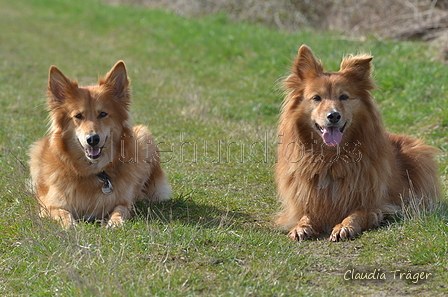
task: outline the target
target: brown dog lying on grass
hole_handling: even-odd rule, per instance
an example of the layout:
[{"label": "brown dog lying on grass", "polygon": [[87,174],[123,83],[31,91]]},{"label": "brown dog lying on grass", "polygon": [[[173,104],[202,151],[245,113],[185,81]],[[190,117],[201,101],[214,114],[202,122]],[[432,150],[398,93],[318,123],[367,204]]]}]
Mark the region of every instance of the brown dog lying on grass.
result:
[{"label": "brown dog lying on grass", "polygon": [[109,227],[119,226],[130,217],[130,211],[136,199],[148,198],[152,201],[166,200],[172,193],[164,172],[161,167],[158,153],[151,134],[144,125],[133,127],[128,123],[130,98],[129,82],[124,62],[119,61],[104,78],[99,80],[99,84],[95,86],[78,86],[77,82],[69,79],[54,65],[50,69],[48,87],[48,105],[51,125],[48,136],[34,143],[30,153],[30,165],[31,175],[38,200],[41,206],[40,216],[48,216],[61,222],[64,227],[73,226],[78,219],[95,220],[107,219]]},{"label": "brown dog lying on grass", "polygon": [[331,232],[330,241],[338,241],[353,237],[362,231],[378,226],[383,219],[383,215],[397,211],[403,202],[423,206],[427,206],[440,197],[437,166],[433,158],[436,152],[435,148],[403,135],[391,134],[385,131],[379,110],[370,91],[376,87],[371,76],[371,56],[367,55],[351,56],[344,59],[338,72],[324,72],[322,64],[314,57],[308,46],[301,46],[291,72],[284,82],[287,93],[283,103],[278,130],[281,140],[278,150],[278,162],[276,168],[276,180],[278,188],[278,194],[284,208],[277,221],[290,230],[289,237],[294,240],[302,240],[324,232]]}]

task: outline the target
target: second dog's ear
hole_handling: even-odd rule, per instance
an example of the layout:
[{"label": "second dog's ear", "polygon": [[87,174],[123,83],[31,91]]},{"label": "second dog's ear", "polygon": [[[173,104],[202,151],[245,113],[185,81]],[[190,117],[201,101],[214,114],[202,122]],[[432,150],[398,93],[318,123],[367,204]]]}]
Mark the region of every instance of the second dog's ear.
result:
[{"label": "second dog's ear", "polygon": [[370,90],[375,89],[375,84],[372,78],[371,71],[372,73],[372,67],[371,62],[373,58],[372,56],[364,54],[355,56],[351,56],[344,58],[341,64],[340,71],[338,72],[342,73],[349,78],[357,81],[360,87],[362,83],[362,88],[366,90]]},{"label": "second dog's ear", "polygon": [[302,45],[299,50],[297,56],[293,65],[292,71],[302,80],[309,78],[315,78],[323,73],[323,69],[322,65],[314,56],[310,48],[306,45]]},{"label": "second dog's ear", "polygon": [[341,72],[350,73],[356,76],[361,79],[368,79],[371,75],[371,62],[373,58],[372,56],[364,54],[361,55],[351,56],[344,58],[341,64],[340,69]]},{"label": "second dog's ear", "polygon": [[123,98],[129,98],[129,80],[127,76],[126,67],[123,61],[118,61],[112,68],[106,76],[104,80],[100,81],[100,85],[105,84],[113,89],[115,99],[119,100]]},{"label": "second dog's ear", "polygon": [[78,86],[76,81],[73,82],[68,78],[55,66],[51,66],[49,70],[48,87],[47,85],[48,93],[48,103],[52,108],[54,104],[61,104],[66,100],[68,95],[74,91]]}]

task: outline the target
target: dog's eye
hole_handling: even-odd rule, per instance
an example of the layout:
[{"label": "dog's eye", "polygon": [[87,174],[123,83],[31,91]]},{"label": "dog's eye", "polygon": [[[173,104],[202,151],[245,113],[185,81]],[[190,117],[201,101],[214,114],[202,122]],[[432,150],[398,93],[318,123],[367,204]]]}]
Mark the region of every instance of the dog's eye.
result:
[{"label": "dog's eye", "polygon": [[349,98],[349,96],[345,94],[342,95],[338,98],[341,100],[348,100]]},{"label": "dog's eye", "polygon": [[74,117],[77,119],[83,119],[84,118],[82,114],[76,114]]},{"label": "dog's eye", "polygon": [[101,118],[103,118],[107,116],[108,114],[105,112],[101,112],[98,117]]},{"label": "dog's eye", "polygon": [[312,100],[320,102],[322,99],[319,95],[314,95],[312,98]]}]

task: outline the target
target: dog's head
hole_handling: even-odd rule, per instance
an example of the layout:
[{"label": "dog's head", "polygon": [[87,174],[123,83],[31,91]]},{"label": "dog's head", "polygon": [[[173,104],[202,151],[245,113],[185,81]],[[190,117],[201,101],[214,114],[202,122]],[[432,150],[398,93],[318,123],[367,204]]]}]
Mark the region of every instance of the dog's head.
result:
[{"label": "dog's head", "polygon": [[338,72],[324,72],[322,64],[316,59],[309,48],[303,45],[300,49],[293,65],[292,74],[287,77],[284,84],[289,94],[284,107],[284,112],[292,114],[300,121],[301,125],[306,127],[307,132],[312,131],[320,135],[324,143],[330,146],[335,146],[340,144],[346,132],[351,129],[353,123],[362,123],[361,115],[365,116],[365,112],[360,112],[364,104],[371,100],[370,90],[375,88],[371,75],[371,67],[370,63],[373,57],[368,55],[351,56],[344,59]]},{"label": "dog's head", "polygon": [[76,81],[72,81],[63,74],[57,67],[53,66],[49,69],[48,98],[47,102],[50,110],[51,122],[51,132],[54,137],[60,137],[65,140],[65,146],[71,146],[63,149],[77,152],[82,151],[90,163],[98,163],[100,159],[106,160],[100,163],[110,163],[113,133],[118,140],[120,133],[128,118],[128,108],[130,101],[129,83],[124,62],[118,61],[104,79],[100,79],[98,85],[94,86],[80,87]]}]

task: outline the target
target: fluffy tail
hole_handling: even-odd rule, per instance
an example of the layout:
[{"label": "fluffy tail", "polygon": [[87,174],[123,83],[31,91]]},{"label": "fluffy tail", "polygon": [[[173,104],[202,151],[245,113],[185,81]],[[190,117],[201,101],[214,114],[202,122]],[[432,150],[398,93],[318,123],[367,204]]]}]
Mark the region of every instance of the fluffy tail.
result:
[{"label": "fluffy tail", "polygon": [[441,190],[439,178],[438,167],[434,159],[439,152],[437,148],[424,144],[422,141],[413,139],[402,135],[391,135],[392,142],[397,150],[397,158],[401,171],[402,179],[406,181],[406,186],[402,193],[402,199],[405,205],[409,205],[418,208],[430,206],[441,198]]}]

